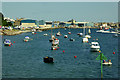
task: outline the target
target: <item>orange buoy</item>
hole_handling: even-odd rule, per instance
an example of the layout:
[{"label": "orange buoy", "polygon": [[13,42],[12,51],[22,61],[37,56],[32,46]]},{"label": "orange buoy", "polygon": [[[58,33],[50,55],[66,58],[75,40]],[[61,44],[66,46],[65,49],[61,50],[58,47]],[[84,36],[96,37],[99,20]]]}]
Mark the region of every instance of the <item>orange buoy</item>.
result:
[{"label": "orange buoy", "polygon": [[12,42],[11,45],[13,45]]},{"label": "orange buoy", "polygon": [[34,34],[36,34],[35,32]]},{"label": "orange buoy", "polygon": [[112,53],[115,54],[115,52]]},{"label": "orange buoy", "polygon": [[10,44],[9,46],[11,46]]},{"label": "orange buoy", "polygon": [[77,56],[74,56],[74,58],[77,58]]},{"label": "orange buoy", "polygon": [[55,50],[57,50],[56,47]]},{"label": "orange buoy", "polygon": [[15,44],[15,41],[14,42]]},{"label": "orange buoy", "polygon": [[65,52],[63,49],[63,54]]}]

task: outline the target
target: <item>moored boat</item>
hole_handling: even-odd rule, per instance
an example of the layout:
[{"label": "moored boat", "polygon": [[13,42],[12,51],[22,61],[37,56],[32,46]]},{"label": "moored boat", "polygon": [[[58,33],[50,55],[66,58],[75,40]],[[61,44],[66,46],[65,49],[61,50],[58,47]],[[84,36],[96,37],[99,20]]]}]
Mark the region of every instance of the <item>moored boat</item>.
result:
[{"label": "moored boat", "polygon": [[64,35],[64,38],[68,38],[68,36],[66,35]]},{"label": "moored boat", "polygon": [[59,32],[55,34],[57,35],[55,36],[60,36],[62,34]]},{"label": "moored boat", "polygon": [[100,46],[98,42],[91,42],[91,51],[94,52],[98,52],[100,50]]},{"label": "moored boat", "polygon": [[71,32],[68,32],[68,34],[71,34]]},{"label": "moored boat", "polygon": [[102,64],[105,65],[109,65],[107,66],[112,65],[111,60],[107,60],[109,61],[107,63],[104,59]]},{"label": "moored boat", "polygon": [[11,41],[7,39],[4,40],[4,45],[6,46],[10,46],[11,45]]},{"label": "moored boat", "polygon": [[53,60],[53,58],[51,57],[47,57],[49,56],[45,57],[44,56],[43,61],[46,63],[54,63]]},{"label": "moored boat", "polygon": [[28,42],[30,38],[27,36],[24,38],[25,43],[26,42]]},{"label": "moored boat", "polygon": [[82,42],[84,43],[88,43],[88,38],[82,38]]},{"label": "moored boat", "polygon": [[59,40],[57,38],[53,40],[52,43],[51,50],[57,50],[59,47]]},{"label": "moored boat", "polygon": [[55,38],[54,34],[53,36],[52,34],[51,39],[48,40],[51,42],[52,42]]},{"label": "moored boat", "polygon": [[91,34],[91,31],[89,27],[88,34]]},{"label": "moored boat", "polygon": [[86,38],[91,38],[91,36],[89,35],[85,35]]},{"label": "moored boat", "polygon": [[32,32],[33,35],[35,32]]},{"label": "moored boat", "polygon": [[70,37],[70,41],[75,41],[75,39],[71,38]]},{"label": "moored boat", "polygon": [[49,34],[44,34],[44,36],[47,36]]}]

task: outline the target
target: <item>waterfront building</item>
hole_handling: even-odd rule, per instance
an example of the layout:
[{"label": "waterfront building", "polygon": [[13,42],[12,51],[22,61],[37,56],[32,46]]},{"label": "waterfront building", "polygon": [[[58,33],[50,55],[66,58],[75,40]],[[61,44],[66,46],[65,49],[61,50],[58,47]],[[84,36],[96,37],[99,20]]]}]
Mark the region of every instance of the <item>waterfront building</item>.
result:
[{"label": "waterfront building", "polygon": [[48,28],[52,27],[53,23],[53,21],[45,21],[45,25],[46,23],[45,27]]},{"label": "waterfront building", "polygon": [[39,23],[39,27],[43,28],[44,26],[45,28],[46,22],[45,24],[45,20],[40,20]]},{"label": "waterfront building", "polygon": [[4,21],[5,20],[8,22],[15,22],[15,20],[8,17],[4,17]]},{"label": "waterfront building", "polygon": [[89,22],[85,24],[87,25],[86,26],[90,27],[94,27],[94,23],[93,22]]},{"label": "waterfront building", "polygon": [[14,23],[14,26],[20,26],[20,24],[21,20],[25,20],[25,18],[21,18],[19,19],[17,18]]},{"label": "waterfront building", "polygon": [[24,27],[25,28],[31,28],[39,26],[38,25],[38,24],[37,20],[27,19],[26,20],[22,20],[20,21],[20,25]]}]

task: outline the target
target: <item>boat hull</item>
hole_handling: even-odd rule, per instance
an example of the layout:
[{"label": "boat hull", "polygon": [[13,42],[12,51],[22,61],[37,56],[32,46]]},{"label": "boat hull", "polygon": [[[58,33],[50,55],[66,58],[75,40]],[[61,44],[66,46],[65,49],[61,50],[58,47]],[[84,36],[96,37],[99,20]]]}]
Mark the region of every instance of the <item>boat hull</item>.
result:
[{"label": "boat hull", "polygon": [[8,46],[12,44],[4,44],[4,46]]},{"label": "boat hull", "polygon": [[50,39],[49,42],[52,42],[53,40],[54,39]]},{"label": "boat hull", "polygon": [[105,66],[109,66],[113,64],[111,62],[107,62],[105,63],[101,63]]},{"label": "boat hull", "polygon": [[91,48],[91,52],[99,52],[100,49],[98,48]]}]

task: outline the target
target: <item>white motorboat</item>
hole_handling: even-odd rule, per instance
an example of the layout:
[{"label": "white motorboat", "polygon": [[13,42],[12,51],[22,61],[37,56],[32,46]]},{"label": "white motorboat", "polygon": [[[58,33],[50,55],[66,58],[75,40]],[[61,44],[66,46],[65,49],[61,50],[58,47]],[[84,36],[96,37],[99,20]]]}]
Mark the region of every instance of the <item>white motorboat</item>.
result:
[{"label": "white motorboat", "polygon": [[55,36],[60,36],[62,34],[59,32],[55,34],[57,35]]},{"label": "white motorboat", "polygon": [[86,38],[91,38],[91,36],[89,35],[85,35]]},{"label": "white motorboat", "polygon": [[106,31],[108,30],[104,31],[103,29],[102,33],[110,33],[110,31]]},{"label": "white motorboat", "polygon": [[64,38],[68,38],[68,36],[66,35],[64,35]]},{"label": "white motorboat", "polygon": [[49,34],[44,34],[44,36],[47,36]]},{"label": "white motorboat", "polygon": [[32,32],[33,35],[35,32]]},{"label": "white motorboat", "polygon": [[84,43],[88,43],[88,38],[82,38],[82,42]]},{"label": "white motorboat", "polygon": [[98,52],[100,50],[100,46],[98,42],[91,42],[91,51],[96,52]]},{"label": "white motorboat", "polygon": [[4,40],[4,45],[7,46],[11,45],[11,41],[7,39]]},{"label": "white motorboat", "polygon": [[95,32],[103,32],[105,30],[98,30]]}]

